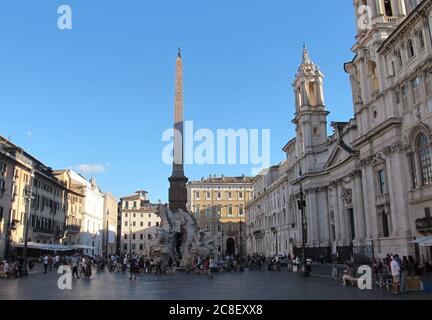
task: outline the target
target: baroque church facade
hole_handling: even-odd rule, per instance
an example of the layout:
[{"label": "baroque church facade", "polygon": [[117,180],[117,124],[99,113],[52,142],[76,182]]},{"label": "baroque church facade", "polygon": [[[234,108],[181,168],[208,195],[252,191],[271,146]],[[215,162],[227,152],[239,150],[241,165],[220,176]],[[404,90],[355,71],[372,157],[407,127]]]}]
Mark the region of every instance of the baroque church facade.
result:
[{"label": "baroque church facade", "polygon": [[[296,128],[296,137],[285,145],[286,161],[264,171],[254,179],[254,198],[246,206],[247,222],[246,234],[248,253],[301,255],[302,247],[309,258],[362,258],[383,257],[387,254],[412,255],[418,259],[431,257],[432,249],[411,242],[432,234],[431,210],[432,206],[432,35],[432,0],[353,0],[357,27],[356,42],[352,48],[354,59],[343,66],[351,81],[354,117],[348,121],[331,123],[335,133],[327,135],[327,117],[329,113],[324,103],[323,76],[318,66],[311,61],[308,50],[304,48],[302,61],[293,83],[295,98],[295,116],[292,122]],[[304,202],[303,216],[298,206]],[[300,195],[305,201],[299,204]]]}]

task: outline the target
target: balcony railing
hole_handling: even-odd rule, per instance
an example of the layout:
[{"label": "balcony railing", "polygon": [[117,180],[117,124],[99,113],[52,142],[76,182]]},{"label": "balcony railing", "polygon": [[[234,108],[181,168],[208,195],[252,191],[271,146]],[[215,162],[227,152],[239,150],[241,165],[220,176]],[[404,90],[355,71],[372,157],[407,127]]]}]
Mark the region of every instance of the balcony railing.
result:
[{"label": "balcony railing", "polygon": [[68,232],[80,232],[81,228],[81,226],[79,225],[66,225],[65,227],[65,231]]},{"label": "balcony railing", "polygon": [[424,218],[416,220],[416,225],[417,231],[423,234],[425,234],[432,233],[432,217],[427,217],[425,218]]},{"label": "balcony railing", "polygon": [[45,234],[54,235],[56,233],[55,229],[51,228],[43,227],[35,227],[34,226],[33,231],[37,233],[41,233]]}]

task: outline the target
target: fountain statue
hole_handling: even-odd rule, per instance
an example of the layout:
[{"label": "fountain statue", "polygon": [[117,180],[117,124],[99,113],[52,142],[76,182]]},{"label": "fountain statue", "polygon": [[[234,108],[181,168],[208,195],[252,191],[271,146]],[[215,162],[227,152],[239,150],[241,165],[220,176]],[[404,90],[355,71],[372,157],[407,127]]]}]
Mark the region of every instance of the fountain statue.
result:
[{"label": "fountain statue", "polygon": [[208,231],[199,230],[196,220],[191,214],[181,209],[174,213],[165,205],[160,205],[158,209],[158,214],[162,220],[159,229],[158,227],[156,238],[149,244],[147,256],[155,259],[160,257],[165,267],[170,259],[178,265],[180,269],[187,270],[192,270],[195,260],[199,258],[204,259],[214,254],[216,250],[214,243]]}]

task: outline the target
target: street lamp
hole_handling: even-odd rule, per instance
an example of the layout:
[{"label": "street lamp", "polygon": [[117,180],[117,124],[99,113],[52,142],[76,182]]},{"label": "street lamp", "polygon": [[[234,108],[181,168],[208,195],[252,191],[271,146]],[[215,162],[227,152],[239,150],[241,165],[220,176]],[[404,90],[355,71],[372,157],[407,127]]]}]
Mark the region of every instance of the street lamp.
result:
[{"label": "street lamp", "polygon": [[[305,248],[305,244],[307,229],[306,230],[305,216],[304,218],[305,214],[306,203],[302,186],[301,181],[300,182],[300,190],[298,203],[298,207],[301,212],[301,220],[302,240],[302,264],[303,272],[306,272]],[[301,166],[299,170],[300,178],[301,179],[302,177],[302,171]]]},{"label": "street lamp", "polygon": [[28,275],[27,264],[27,260],[28,238],[28,228],[29,230],[28,222],[31,209],[31,203],[33,198],[34,200],[33,193],[33,186],[35,174],[33,169],[31,172],[30,187],[30,189],[29,193],[26,198],[27,198],[28,204],[28,208],[27,212],[24,216],[24,237],[23,258],[22,273],[23,277]]}]

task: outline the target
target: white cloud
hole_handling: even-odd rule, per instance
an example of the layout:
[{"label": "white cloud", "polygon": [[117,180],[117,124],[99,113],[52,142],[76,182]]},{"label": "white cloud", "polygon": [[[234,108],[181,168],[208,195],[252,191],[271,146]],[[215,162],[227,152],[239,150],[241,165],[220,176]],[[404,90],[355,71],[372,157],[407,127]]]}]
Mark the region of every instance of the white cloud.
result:
[{"label": "white cloud", "polygon": [[105,172],[105,166],[101,164],[79,164],[81,165],[77,165],[76,167],[78,171],[84,174],[88,174],[101,173]]}]

